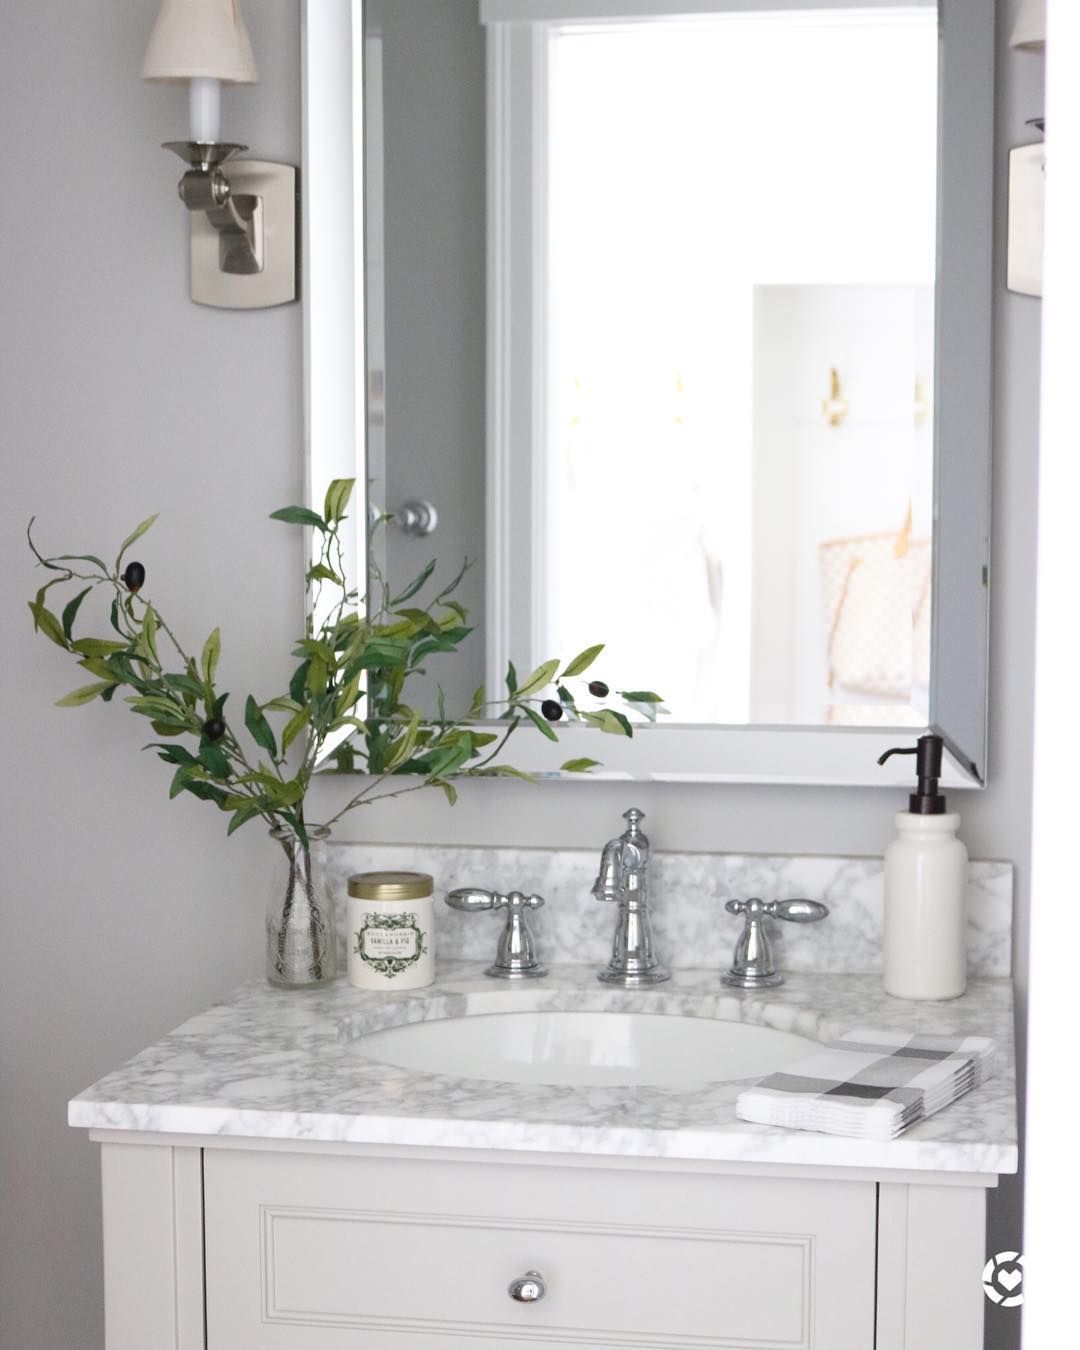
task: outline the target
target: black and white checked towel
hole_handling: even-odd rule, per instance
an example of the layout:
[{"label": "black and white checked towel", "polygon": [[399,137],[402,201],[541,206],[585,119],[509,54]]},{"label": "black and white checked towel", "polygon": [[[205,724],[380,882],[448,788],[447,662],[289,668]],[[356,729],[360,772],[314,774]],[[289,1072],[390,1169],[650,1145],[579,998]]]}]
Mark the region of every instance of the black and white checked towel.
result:
[{"label": "black and white checked towel", "polygon": [[743,1092],[736,1099],[736,1116],[758,1123],[879,1140],[893,1139],[918,1121],[931,1116],[992,1075],[995,1064],[995,1044],[990,1038],[970,1036],[917,1035],[859,1028],[825,1044]]}]

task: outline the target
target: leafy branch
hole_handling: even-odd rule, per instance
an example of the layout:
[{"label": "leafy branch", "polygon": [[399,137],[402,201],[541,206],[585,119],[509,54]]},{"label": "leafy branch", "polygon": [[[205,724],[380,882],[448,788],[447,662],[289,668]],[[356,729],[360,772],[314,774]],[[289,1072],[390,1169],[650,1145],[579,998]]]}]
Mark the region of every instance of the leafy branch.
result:
[{"label": "leafy branch", "polygon": [[[602,643],[588,648],[565,664],[548,659],[522,680],[511,663],[501,697],[492,700],[478,687],[464,716],[449,716],[440,690],[437,714],[427,717],[406,702],[406,688],[433,654],[456,652],[472,632],[465,608],[454,597],[468,564],[426,603],[419,598],[434,582],[434,560],[396,596],[380,575],[375,577],[378,602],[365,616],[357,591],[348,585],[341,533],[355,481],[341,478],[329,484],[322,513],[294,505],[272,513],[273,519],[311,529],[318,547],[307,573],[309,604],[304,636],[293,648],[294,667],[287,692],[262,703],[248,692],[235,719],[225,713],[230,696],[217,681],[222,642],[217,627],[205,639],[198,658],[186,651],[144,589],[146,568],[124,558],[158,518],[148,517],[123,541],[112,567],[95,554],[44,556],[34,543],[32,519],[26,537],[39,566],[54,574],[29,603],[36,630],[72,656],[91,679],[57,702],[62,708],[112,700],[119,689],[134,712],[148,720],[157,739],[146,746],[174,768],[170,797],[186,791],[230,814],[228,834],[258,816],[272,826],[285,826],[307,844],[304,802],[328,745],[338,745],[337,766],[363,772],[370,779],[326,824],[358,806],[435,786],[456,802],[455,778],[530,775],[499,760],[513,734],[526,725],[557,742],[556,724],[585,723],[610,734],[633,736],[629,711],[655,719],[662,700],[652,691],[618,691],[621,708],[608,707],[609,686],[601,680],[581,681],[603,651]],[[87,597],[97,590],[108,601],[109,636],[75,636],[75,626]],[[48,607],[49,591],[60,584],[76,590],[58,614]],[[581,757],[562,764],[565,772],[586,773],[599,762]],[[477,723],[494,717],[494,731]]]}]

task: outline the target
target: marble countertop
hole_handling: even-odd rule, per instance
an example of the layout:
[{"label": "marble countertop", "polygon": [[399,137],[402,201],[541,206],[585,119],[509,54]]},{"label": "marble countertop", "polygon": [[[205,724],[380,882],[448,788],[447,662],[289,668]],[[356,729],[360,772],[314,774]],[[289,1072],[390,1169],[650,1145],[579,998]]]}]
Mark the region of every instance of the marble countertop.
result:
[{"label": "marble countertop", "polygon": [[[188,1022],[71,1100],[68,1121],[73,1127],[205,1136],[406,1145],[985,1174],[1013,1173],[1017,1167],[1012,991],[1008,979],[975,979],[961,1000],[915,1004],[885,996],[878,975],[796,973],[780,989],[747,993],[723,988],[714,970],[677,970],[670,983],[648,991],[626,991],[599,985],[592,966],[555,966],[545,980],[510,985],[481,977],[475,963],[443,962],[436,985],[415,992],[373,993],[353,989],[342,979],[322,991],[282,992],[256,980]],[[651,1011],[747,1022],[824,1040],[856,1027],[991,1035],[999,1046],[1000,1068],[988,1082],[893,1142],[876,1142],[751,1124],[735,1118],[733,1102],[748,1080],[697,1087],[563,1087],[495,1082],[413,1072],[372,1062],[358,1054],[356,1040],[366,1032],[420,1020],[521,1009]]]}]

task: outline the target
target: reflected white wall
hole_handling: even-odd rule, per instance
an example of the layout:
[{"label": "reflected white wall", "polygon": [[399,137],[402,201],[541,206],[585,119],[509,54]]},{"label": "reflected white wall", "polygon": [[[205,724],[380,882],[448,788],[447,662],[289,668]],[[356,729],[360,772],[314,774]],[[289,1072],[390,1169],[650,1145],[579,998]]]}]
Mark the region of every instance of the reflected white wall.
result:
[{"label": "reflected white wall", "polygon": [[[769,591],[753,574],[766,549],[769,513],[784,510],[768,498],[769,475],[755,472],[758,365],[756,299],[762,287],[907,287],[909,310],[935,280],[937,23],[933,10],[737,15],[554,31],[549,50],[548,463],[541,622],[526,664],[603,639],[608,668],[633,686],[659,689],[680,722],[825,721],[825,704],[799,675],[790,694],[757,689],[755,615]],[[896,336],[888,305],[854,330],[883,336],[880,363],[907,392],[910,427],[916,371],[912,317]],[[797,596],[788,586],[788,645],[767,658],[790,665],[820,644],[820,595]],[[895,528],[911,498],[922,516],[931,491],[930,461],[921,458],[922,478],[911,482],[911,447],[904,445],[903,488],[888,498]],[[862,521],[848,511],[852,531],[879,528],[883,478],[875,473]],[[818,407],[839,355],[818,342]],[[864,420],[888,421],[873,390],[865,391]],[[654,637],[642,651],[643,614]],[[835,474],[817,497],[835,496]]]}]

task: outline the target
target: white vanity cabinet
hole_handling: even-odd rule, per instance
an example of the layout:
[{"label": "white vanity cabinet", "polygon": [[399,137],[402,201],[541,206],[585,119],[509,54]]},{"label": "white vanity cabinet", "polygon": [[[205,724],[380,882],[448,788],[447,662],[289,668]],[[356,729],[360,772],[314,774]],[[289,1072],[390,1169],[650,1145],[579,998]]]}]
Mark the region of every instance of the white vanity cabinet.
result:
[{"label": "white vanity cabinet", "polygon": [[[70,1124],[88,1130],[102,1152],[107,1350],[544,1350],[575,1346],[638,1350],[983,1350],[986,1192],[1017,1165],[1011,993],[1007,980],[975,980],[962,1000],[918,1009],[887,999],[874,976],[793,974],[782,988],[745,995],[718,990],[715,972],[678,970],[663,993],[607,989],[588,966],[552,966],[547,979],[509,988],[446,961],[434,986],[395,995],[352,990],[345,982],[301,996],[250,981],[78,1095],[69,1105]],[[960,1102],[891,1141],[856,1139],[749,1124],[734,1114],[740,1079],[670,1084],[555,1083],[480,1074],[398,1067],[365,1053],[364,1037],[377,1030],[501,1013],[566,1013],[665,1013],[821,1038],[863,1025],[992,1035],[1001,1050],[998,1072]],[[531,1272],[540,1297],[518,1301],[509,1288]]]},{"label": "white vanity cabinet", "polygon": [[[108,1350],[355,1350],[465,1350],[473,1346],[599,1347],[702,1350],[981,1350],[985,1179],[926,1185],[930,1178],[886,1183],[850,1171],[409,1148],[213,1140],[185,1142],[111,1132],[97,1134],[103,1145]],[[532,1270],[545,1285],[541,1299],[517,1303],[507,1287]]]}]

